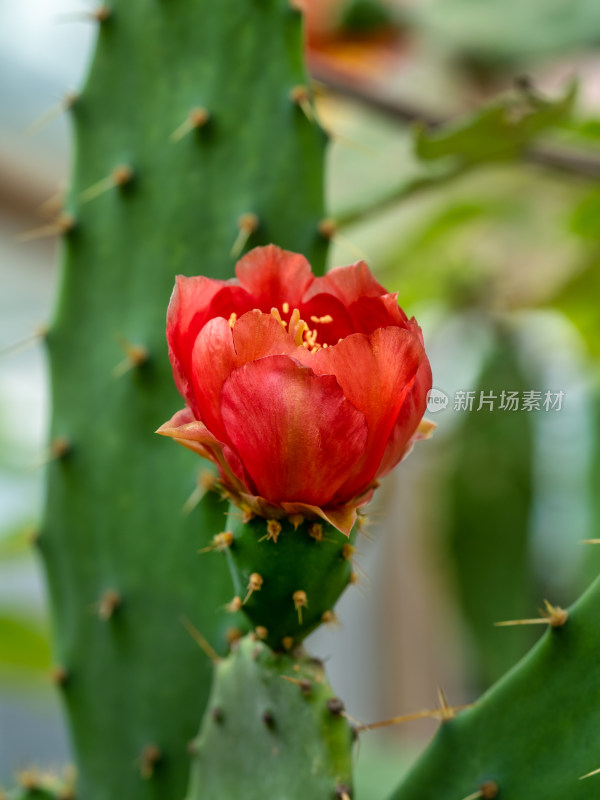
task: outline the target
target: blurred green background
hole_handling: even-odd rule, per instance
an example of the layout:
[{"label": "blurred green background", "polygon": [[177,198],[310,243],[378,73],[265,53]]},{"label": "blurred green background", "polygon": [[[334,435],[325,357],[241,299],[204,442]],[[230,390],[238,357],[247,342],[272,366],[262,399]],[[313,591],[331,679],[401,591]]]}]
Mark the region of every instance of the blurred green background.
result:
[{"label": "blurred green background", "polygon": [[[598,573],[600,549],[581,540],[600,536],[599,474],[600,232],[600,6],[596,0],[416,0],[409,2],[302,0],[308,17],[307,54],[317,96],[317,112],[331,136],[327,192],[330,216],[339,222],[330,259],[331,266],[364,258],[405,309],[422,323],[437,389],[448,401],[445,409],[430,409],[438,431],[385,481],[373,506],[368,539],[362,540],[357,560],[366,577],[340,604],[341,628],[314,634],[308,647],[327,659],[332,681],[352,715],[364,723],[436,705],[439,685],[453,703],[468,702],[519,659],[541,632],[535,627],[496,628],[495,621],[536,616],[545,599],[568,605]],[[0,3],[0,459],[0,785],[28,765],[59,768],[68,761],[68,743],[48,675],[51,661],[43,585],[30,543],[41,515],[48,406],[44,354],[31,333],[50,316],[57,280],[53,239],[19,240],[19,233],[42,226],[56,213],[56,197],[68,178],[69,132],[61,115],[34,132],[27,126],[80,82],[94,39],[93,24],[76,15],[92,7],[78,0],[5,0]],[[358,795],[364,800],[379,800],[436,728],[426,721],[363,737],[358,755]],[[539,393],[539,409],[501,409],[502,393]],[[471,391],[472,410],[454,407]],[[556,407],[544,408],[547,391]]]}]

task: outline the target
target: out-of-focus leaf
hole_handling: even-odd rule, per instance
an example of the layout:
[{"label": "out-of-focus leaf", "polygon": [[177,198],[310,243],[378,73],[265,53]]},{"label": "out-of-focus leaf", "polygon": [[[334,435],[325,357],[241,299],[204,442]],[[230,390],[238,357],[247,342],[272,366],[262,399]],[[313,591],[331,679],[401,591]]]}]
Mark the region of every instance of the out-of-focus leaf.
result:
[{"label": "out-of-focus leaf", "polygon": [[600,242],[600,188],[595,188],[586,194],[580,202],[574,208],[571,218],[571,227],[574,233],[583,238]]},{"label": "out-of-focus leaf", "polygon": [[514,63],[529,62],[540,58],[589,47],[597,47],[600,39],[600,4],[595,0],[422,0],[411,9],[413,22],[439,48],[452,51],[460,57],[479,64],[499,67]]},{"label": "out-of-focus leaf", "polygon": [[560,293],[554,300],[552,305],[568,317],[582,335],[591,354],[596,357],[600,356],[600,316],[598,310],[598,299],[600,295],[600,241],[598,246],[590,251],[582,267],[562,289]]},{"label": "out-of-focus leaf", "polygon": [[12,615],[5,611],[0,612],[0,668],[5,667],[35,670],[47,670],[51,664],[49,637],[47,633],[38,621],[24,616]]},{"label": "out-of-focus leaf", "polygon": [[415,140],[415,151],[417,156],[425,161],[453,157],[466,164],[515,158],[538,135],[568,118],[572,111],[577,89],[573,82],[562,97],[555,101],[542,99],[536,95],[519,91],[508,93],[480,109],[476,114],[449,124],[433,132],[418,129]]},{"label": "out-of-focus leaf", "polygon": [[[448,478],[448,499],[445,531],[447,546],[459,602],[472,635],[478,662],[476,673],[486,685],[504,673],[526,651],[532,640],[532,630],[523,626],[504,631],[493,626],[495,622],[530,616],[535,606],[534,580],[529,551],[529,522],[532,502],[533,426],[532,412],[503,410],[498,407],[502,392],[520,392],[535,388],[520,367],[516,345],[508,334],[503,334],[485,364],[479,380],[472,411],[460,411],[464,419],[456,431],[455,448]],[[492,410],[485,404],[478,410],[480,391],[497,396]]]}]

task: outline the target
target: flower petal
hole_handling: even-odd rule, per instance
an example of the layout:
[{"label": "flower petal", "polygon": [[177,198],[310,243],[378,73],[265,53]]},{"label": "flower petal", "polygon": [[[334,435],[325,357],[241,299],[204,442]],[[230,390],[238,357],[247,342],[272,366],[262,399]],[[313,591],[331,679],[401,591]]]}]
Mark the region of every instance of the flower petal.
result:
[{"label": "flower petal", "polygon": [[377,297],[389,294],[376,280],[364,261],[359,261],[352,265],[336,267],[323,276],[316,278],[306,293],[305,302],[318,294],[325,293],[330,294],[338,298],[345,306],[349,306],[361,298],[366,297]]},{"label": "flower petal", "polygon": [[283,250],[273,244],[263,247],[257,247],[244,256],[236,265],[236,274],[241,284],[252,296],[255,302],[254,306],[268,313],[273,307],[280,308],[285,301],[293,308],[300,305],[303,296],[314,279],[310,265],[303,255]]},{"label": "flower petal", "polygon": [[228,318],[232,311],[247,310],[248,300],[244,306],[243,300],[248,294],[234,281],[215,280],[200,276],[190,278],[178,275],[167,312],[167,340],[169,348],[169,355],[177,388],[193,409],[195,405],[191,384],[191,369],[192,351],[195,339],[202,328],[212,317],[222,314]]},{"label": "flower petal", "polygon": [[308,518],[320,518],[327,522],[348,537],[357,518],[357,506],[351,504],[337,507],[328,507],[322,508],[304,503],[281,503],[282,506],[288,515],[300,514]]},{"label": "flower petal", "polygon": [[270,355],[293,353],[298,349],[292,339],[272,315],[253,310],[241,316],[232,328],[224,318],[218,317],[209,321],[197,335],[192,358],[192,385],[197,404],[198,414],[210,431],[221,441],[228,442],[228,437],[222,422],[220,397],[223,385],[233,370],[245,363]]},{"label": "flower petal", "polygon": [[370,334],[379,328],[394,326],[410,328],[408,320],[402,309],[398,306],[396,294],[386,294],[380,297],[364,297],[351,304],[348,309],[348,313],[352,321],[353,331]]},{"label": "flower petal", "polygon": [[228,487],[237,492],[242,492],[247,490],[243,467],[236,453],[217,439],[206,427],[203,423],[194,419],[193,415],[189,409],[183,409],[175,414],[169,421],[160,426],[156,433],[172,438],[180,444],[215,463],[219,469],[222,480]]},{"label": "flower petal", "polygon": [[429,360],[425,359],[420,364],[413,386],[407,394],[400,410],[389,438],[380,464],[377,470],[376,477],[381,478],[394,468],[408,452],[417,439],[427,438],[432,432],[435,425],[422,419],[427,403],[427,395],[432,385],[432,375]]},{"label": "flower petal", "polygon": [[[405,399],[411,388],[421,362],[426,359],[423,347],[417,336],[404,328],[388,327],[380,329],[369,335],[353,334],[331,348],[324,349],[312,354],[311,367],[319,374],[334,374],[349,402],[365,414],[369,431],[366,449],[357,465],[351,478],[341,487],[335,499],[342,503],[363,491],[373,481],[384,453],[385,448]],[[412,435],[419,419],[407,435]],[[413,424],[411,415],[405,424]]]},{"label": "flower petal", "polygon": [[222,387],[231,372],[238,365],[234,346],[232,329],[227,320],[222,317],[217,317],[207,322],[197,336],[193,348],[191,367],[191,381],[196,404],[195,412],[209,430],[221,441],[227,441],[221,418],[219,397]]},{"label": "flower petal", "polygon": [[335,378],[330,375],[318,376],[287,356],[270,356],[247,364],[234,371],[223,386],[221,397],[222,415],[225,428],[259,495],[274,503],[299,502],[321,507],[329,501],[349,475],[364,449],[367,437],[367,428],[364,415],[348,402]]}]

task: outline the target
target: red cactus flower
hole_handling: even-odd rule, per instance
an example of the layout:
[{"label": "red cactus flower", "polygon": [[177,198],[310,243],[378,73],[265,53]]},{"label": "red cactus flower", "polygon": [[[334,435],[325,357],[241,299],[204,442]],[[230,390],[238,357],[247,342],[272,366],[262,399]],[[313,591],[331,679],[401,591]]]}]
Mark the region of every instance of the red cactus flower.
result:
[{"label": "red cactus flower", "polygon": [[364,262],[335,269],[323,277],[315,277],[304,256],[271,246],[251,250],[236,266],[237,279],[226,281],[178,276],[167,314],[167,337],[175,381],[187,405],[158,430],[217,464],[223,485],[233,501],[250,512],[271,518],[293,515],[324,519],[348,534],[356,518],[356,509],[369,500],[379,478],[400,461],[417,438],[423,438],[431,426],[422,422],[432,374],[418,325],[397,306],[397,299],[378,284]]}]

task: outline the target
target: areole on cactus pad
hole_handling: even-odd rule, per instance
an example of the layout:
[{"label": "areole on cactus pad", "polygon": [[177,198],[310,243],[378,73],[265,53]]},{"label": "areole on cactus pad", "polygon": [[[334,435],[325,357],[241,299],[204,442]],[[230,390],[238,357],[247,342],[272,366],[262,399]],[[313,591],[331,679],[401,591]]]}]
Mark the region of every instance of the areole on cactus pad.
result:
[{"label": "areole on cactus pad", "polygon": [[322,277],[315,277],[306,258],[271,245],[251,250],[236,266],[237,279],[224,282],[203,277],[178,277],[168,311],[167,336],[175,381],[187,405],[157,430],[216,463],[222,483],[232,501],[248,513],[271,519],[287,517],[321,518],[348,535],[356,519],[357,509],[370,500],[378,479],[391,470],[410,449],[414,441],[427,435],[433,426],[422,420],[432,377],[419,326],[399,308],[396,296],[379,285],[364,262],[337,268]]}]

